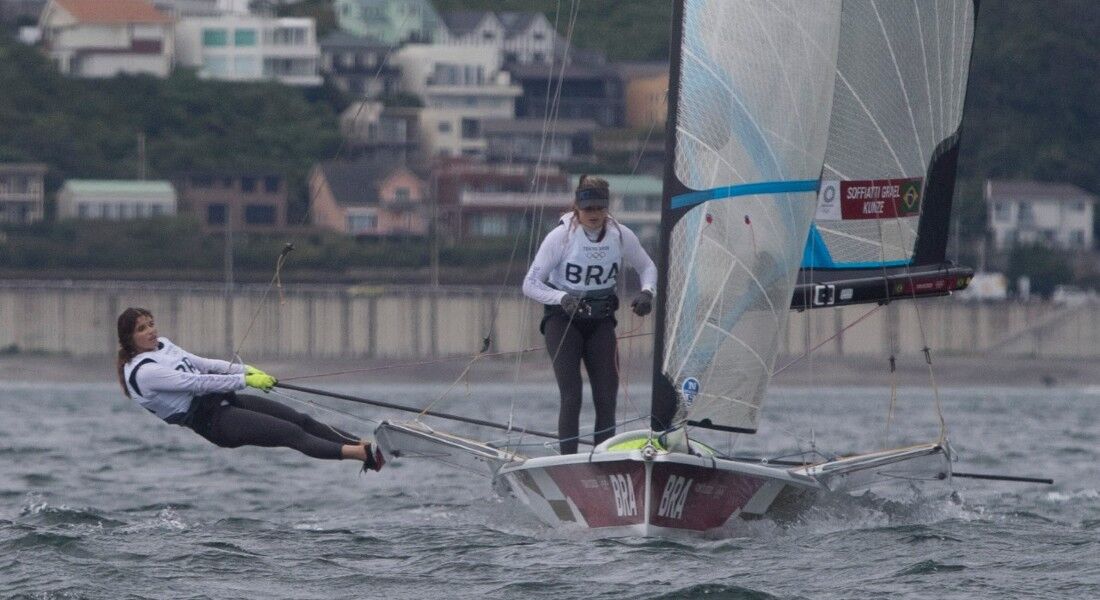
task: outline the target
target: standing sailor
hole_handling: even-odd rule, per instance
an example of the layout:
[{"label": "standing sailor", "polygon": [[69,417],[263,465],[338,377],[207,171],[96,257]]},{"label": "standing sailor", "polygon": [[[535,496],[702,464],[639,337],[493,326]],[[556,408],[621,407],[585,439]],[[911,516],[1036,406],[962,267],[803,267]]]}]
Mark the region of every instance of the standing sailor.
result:
[{"label": "standing sailor", "polygon": [[619,304],[615,289],[624,262],[640,274],[641,288],[631,305],[636,315],[645,316],[651,311],[657,276],[656,266],[632,231],[608,215],[609,185],[606,180],[585,175],[579,180],[572,211],[562,216],[559,224],[544,239],[524,280],[523,291],[526,296],[545,305],[545,313],[540,329],[544,334],[560,393],[559,433],[561,454],[577,453],[582,392],[580,364],[583,359],[590,381],[596,417],[594,439],[597,444],[614,435],[618,379],[615,312]]},{"label": "standing sailor", "polygon": [[217,446],[231,448],[247,445],[266,447],[288,447],[318,459],[354,459],[362,461],[364,470],[380,470],[384,461],[381,452],[357,437],[326,424],[321,423],[280,403],[256,396],[234,394],[248,386],[267,392],[276,384],[276,379],[253,367],[194,355],[159,336],[151,312],[141,308],[127,308],[118,318],[117,326],[119,345],[117,368],[119,380],[125,394],[164,421],[189,428]]}]

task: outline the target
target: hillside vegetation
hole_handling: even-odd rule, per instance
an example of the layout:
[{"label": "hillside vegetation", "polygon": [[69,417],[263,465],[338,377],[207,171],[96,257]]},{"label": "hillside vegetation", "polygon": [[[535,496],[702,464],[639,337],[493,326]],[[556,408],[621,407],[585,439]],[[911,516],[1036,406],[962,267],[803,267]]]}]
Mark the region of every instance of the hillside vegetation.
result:
[{"label": "hillside vegetation", "polygon": [[[80,80],[61,77],[37,50],[20,45],[0,34],[0,162],[43,162],[51,166],[46,187],[51,195],[66,178],[134,178],[139,174],[138,135],[145,134],[147,178],[167,178],[190,170],[267,171],[288,174],[293,192],[291,222],[301,222],[306,202],[304,179],[311,164],[335,157],[338,145],[336,114],[348,101],[329,88],[306,90],[269,83],[235,83],[203,81],[184,68],[163,80],[140,75],[104,80]],[[980,194],[982,180],[989,177],[1068,181],[1100,196],[1100,101],[1100,78],[1095,77],[1100,58],[1100,3],[1093,0],[981,0],[966,111],[956,208],[963,237],[980,238],[985,230],[985,207]],[[613,60],[659,60],[667,59],[671,1],[658,0],[434,0],[439,10],[540,10],[580,47],[602,50]],[[42,247],[15,256],[10,249],[5,259],[32,266],[52,263],[57,251]],[[325,29],[333,26],[326,0],[308,0],[294,10],[323,16]],[[343,255],[347,260],[385,260],[385,248],[348,248]],[[217,265],[215,248],[203,262]]]},{"label": "hillside vegetation", "polygon": [[304,179],[309,168],[315,161],[332,157],[339,145],[334,100],[327,96],[327,88],[311,91],[269,83],[243,84],[200,80],[188,69],[178,69],[164,81],[148,76],[123,76],[102,81],[62,77],[40,53],[0,35],[0,147],[0,162],[42,162],[51,166],[46,187],[52,192],[67,178],[134,179],[140,174],[138,134],[146,136],[146,178],[159,179],[194,170],[258,171],[287,174],[300,208],[304,201]]}]

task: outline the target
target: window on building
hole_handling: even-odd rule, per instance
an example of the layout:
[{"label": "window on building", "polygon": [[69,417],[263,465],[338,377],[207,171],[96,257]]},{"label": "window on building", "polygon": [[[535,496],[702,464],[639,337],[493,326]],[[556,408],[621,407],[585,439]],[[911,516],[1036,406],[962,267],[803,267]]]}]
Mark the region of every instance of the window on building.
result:
[{"label": "window on building", "polygon": [[473,221],[473,234],[480,236],[502,236],[508,234],[508,219],[503,215],[481,215]]},{"label": "window on building", "polygon": [[495,33],[491,31],[484,31],[482,35],[483,40],[487,41],[491,41],[495,39]]},{"label": "window on building", "polygon": [[234,71],[236,75],[247,77],[260,77],[261,71],[259,57],[253,56],[234,56]]},{"label": "window on building", "polygon": [[208,188],[213,187],[214,183],[213,177],[204,175],[198,175],[191,178],[191,183],[192,187],[199,188]]},{"label": "window on building", "polygon": [[354,234],[369,233],[376,232],[378,223],[377,215],[371,214],[369,215],[349,215],[347,218],[348,233]]},{"label": "window on building", "polygon": [[307,35],[306,29],[293,27],[279,27],[274,30],[271,35],[271,41],[274,45],[295,46],[300,46],[305,44]]},{"label": "window on building", "polygon": [[228,45],[228,34],[226,29],[216,28],[218,29],[202,29],[202,42],[204,47],[223,47]]},{"label": "window on building", "polygon": [[80,204],[78,207],[78,217],[81,219],[85,219],[89,218],[91,212],[90,207],[86,204]]},{"label": "window on building", "polygon": [[462,139],[475,139],[479,137],[480,133],[480,124],[477,119],[463,118],[461,122],[462,132]]},{"label": "window on building", "polygon": [[100,218],[105,219],[109,219],[111,216],[111,207],[108,203],[104,203],[100,205]]},{"label": "window on building", "polygon": [[1022,225],[1028,225],[1034,223],[1035,218],[1032,206],[1030,202],[1020,202],[1018,205],[1018,213],[1017,222]]},{"label": "window on building", "polygon": [[1073,230],[1070,235],[1070,246],[1073,248],[1083,248],[1085,245],[1085,232],[1081,230]]},{"label": "window on building", "polygon": [[227,214],[226,205],[221,203],[217,203],[215,204],[209,204],[206,211],[207,213],[207,224],[212,225],[221,225],[226,223]]},{"label": "window on building", "polygon": [[532,56],[533,62],[538,63],[542,63],[546,62],[545,55],[543,52],[534,52]]},{"label": "window on building", "polygon": [[280,183],[280,178],[276,176],[269,176],[264,178],[264,191],[267,193],[276,193],[279,191]]},{"label": "window on building", "polygon": [[228,65],[228,57],[224,56],[205,56],[203,63],[203,70],[206,74],[216,76],[223,76],[228,75],[229,68]]},{"label": "window on building", "polygon": [[1006,222],[1010,221],[1011,213],[1009,203],[1001,201],[994,203],[994,219],[999,222]]},{"label": "window on building", "polygon": [[441,133],[450,133],[452,130],[452,124],[448,121],[440,121],[438,124],[438,131]]},{"label": "window on building", "polygon": [[245,207],[245,223],[252,225],[274,225],[276,222],[276,209],[274,205],[266,204],[250,204]]},{"label": "window on building", "polygon": [[163,207],[159,204],[153,204],[150,208],[150,217],[157,217],[162,215],[164,211],[163,212]]},{"label": "window on building", "polygon": [[242,192],[249,193],[255,193],[257,186],[257,180],[255,177],[247,176],[241,178],[241,188]]},{"label": "window on building", "polygon": [[461,75],[461,68],[457,65],[442,63],[437,63],[434,68],[433,72],[428,81],[429,85],[458,85]]},{"label": "window on building", "polygon": [[234,32],[234,45],[241,47],[251,47],[256,46],[257,38],[257,33],[255,29],[236,29]]}]

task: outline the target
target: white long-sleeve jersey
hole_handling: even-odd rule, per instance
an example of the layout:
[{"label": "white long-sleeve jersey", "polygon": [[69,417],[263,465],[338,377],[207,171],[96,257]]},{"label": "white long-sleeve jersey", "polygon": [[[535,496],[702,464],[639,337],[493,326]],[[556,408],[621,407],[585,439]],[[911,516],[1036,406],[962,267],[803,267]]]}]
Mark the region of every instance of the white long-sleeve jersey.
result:
[{"label": "white long-sleeve jersey", "polygon": [[190,353],[177,346],[165,337],[158,337],[158,349],[136,355],[124,367],[124,378],[131,395],[137,403],[165,421],[173,422],[187,413],[194,397],[211,393],[237,391],[245,388],[244,366],[220,360],[201,357]]},{"label": "white long-sleeve jersey", "polygon": [[642,289],[655,294],[657,279],[657,270],[655,264],[642,247],[636,234],[627,227],[608,217],[603,238],[595,242],[590,241],[572,212],[562,216],[558,227],[546,235],[524,279],[523,292],[528,298],[547,305],[558,305],[566,294],[573,294],[582,296],[615,287],[620,272],[624,263],[639,273]]}]

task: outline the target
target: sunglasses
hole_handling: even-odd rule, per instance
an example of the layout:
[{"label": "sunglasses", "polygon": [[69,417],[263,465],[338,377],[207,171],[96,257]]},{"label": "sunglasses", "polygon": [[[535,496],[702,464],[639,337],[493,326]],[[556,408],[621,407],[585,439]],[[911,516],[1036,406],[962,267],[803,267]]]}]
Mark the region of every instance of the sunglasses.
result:
[{"label": "sunglasses", "polygon": [[608,210],[608,207],[604,206],[587,206],[589,207],[579,208],[580,211],[585,212],[604,212]]}]

